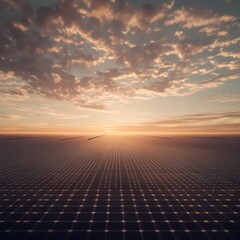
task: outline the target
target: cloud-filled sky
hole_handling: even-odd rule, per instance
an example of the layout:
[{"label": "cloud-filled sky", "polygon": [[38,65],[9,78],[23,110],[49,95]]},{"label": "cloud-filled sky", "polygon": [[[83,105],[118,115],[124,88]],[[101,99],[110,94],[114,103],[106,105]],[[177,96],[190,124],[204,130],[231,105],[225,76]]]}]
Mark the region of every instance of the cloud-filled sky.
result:
[{"label": "cloud-filled sky", "polygon": [[178,133],[240,133],[240,0],[203,0],[199,1],[175,0],[44,0],[1,0],[0,5],[0,128],[2,133],[61,132],[71,133],[88,132],[109,132],[113,131],[124,132]]}]

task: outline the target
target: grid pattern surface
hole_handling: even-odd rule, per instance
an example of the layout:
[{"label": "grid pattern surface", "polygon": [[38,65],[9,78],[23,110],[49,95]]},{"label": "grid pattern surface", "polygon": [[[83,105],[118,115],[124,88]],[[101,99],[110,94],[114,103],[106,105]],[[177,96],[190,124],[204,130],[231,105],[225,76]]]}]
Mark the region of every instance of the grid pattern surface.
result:
[{"label": "grid pattern surface", "polygon": [[126,137],[102,136],[89,141],[88,138],[70,138],[63,141],[57,138],[14,139],[10,141],[2,137],[0,141],[0,239],[45,239],[64,239],[68,240],[75,239],[115,239],[142,239],[160,240],[169,239],[204,239],[240,239],[240,154],[238,138],[214,139],[178,137],[169,139],[148,137]]}]

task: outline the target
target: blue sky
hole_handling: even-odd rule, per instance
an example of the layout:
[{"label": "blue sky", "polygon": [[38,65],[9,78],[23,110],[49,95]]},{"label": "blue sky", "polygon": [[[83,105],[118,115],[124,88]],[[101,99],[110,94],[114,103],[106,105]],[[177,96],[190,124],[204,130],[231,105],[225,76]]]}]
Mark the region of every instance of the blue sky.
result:
[{"label": "blue sky", "polygon": [[239,15],[240,2],[236,0],[192,1],[166,1],[84,0],[80,1],[74,0],[14,1],[1,1],[0,10],[0,125],[2,133],[44,133],[119,132],[184,133],[240,133],[240,127],[240,69],[240,39],[239,34],[240,26]]}]

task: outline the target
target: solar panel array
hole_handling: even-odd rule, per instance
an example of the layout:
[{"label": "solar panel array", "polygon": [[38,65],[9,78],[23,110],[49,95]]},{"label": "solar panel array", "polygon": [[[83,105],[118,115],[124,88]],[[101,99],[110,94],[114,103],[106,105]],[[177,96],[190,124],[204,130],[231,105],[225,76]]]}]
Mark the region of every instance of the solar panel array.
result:
[{"label": "solar panel array", "polygon": [[60,142],[58,138],[14,139],[10,141],[4,138],[0,139],[0,185],[1,189],[0,208],[0,239],[59,239],[85,239],[90,240],[95,239],[132,239],[150,240],[179,239],[240,239],[240,151],[238,147],[239,139],[200,139],[186,138],[160,139],[148,137],[124,137],[102,136],[89,141],[88,138],[70,138]]}]

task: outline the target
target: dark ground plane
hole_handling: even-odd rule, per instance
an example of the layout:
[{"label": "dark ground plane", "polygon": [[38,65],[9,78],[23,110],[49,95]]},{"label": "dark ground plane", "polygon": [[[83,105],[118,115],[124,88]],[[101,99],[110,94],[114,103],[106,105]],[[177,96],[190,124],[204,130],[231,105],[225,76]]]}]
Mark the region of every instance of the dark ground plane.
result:
[{"label": "dark ground plane", "polygon": [[9,141],[3,136],[0,141],[0,240],[16,239],[20,240],[61,239],[96,240],[116,240],[120,239],[129,240],[162,240],[167,239],[196,240],[214,239],[223,240],[240,240],[240,138],[227,137],[224,141],[214,139],[183,137],[173,137],[170,142],[160,138],[151,138],[147,136],[125,137],[103,136],[90,141],[86,138],[73,139],[69,141],[59,141],[59,137],[51,138],[13,139]]}]

